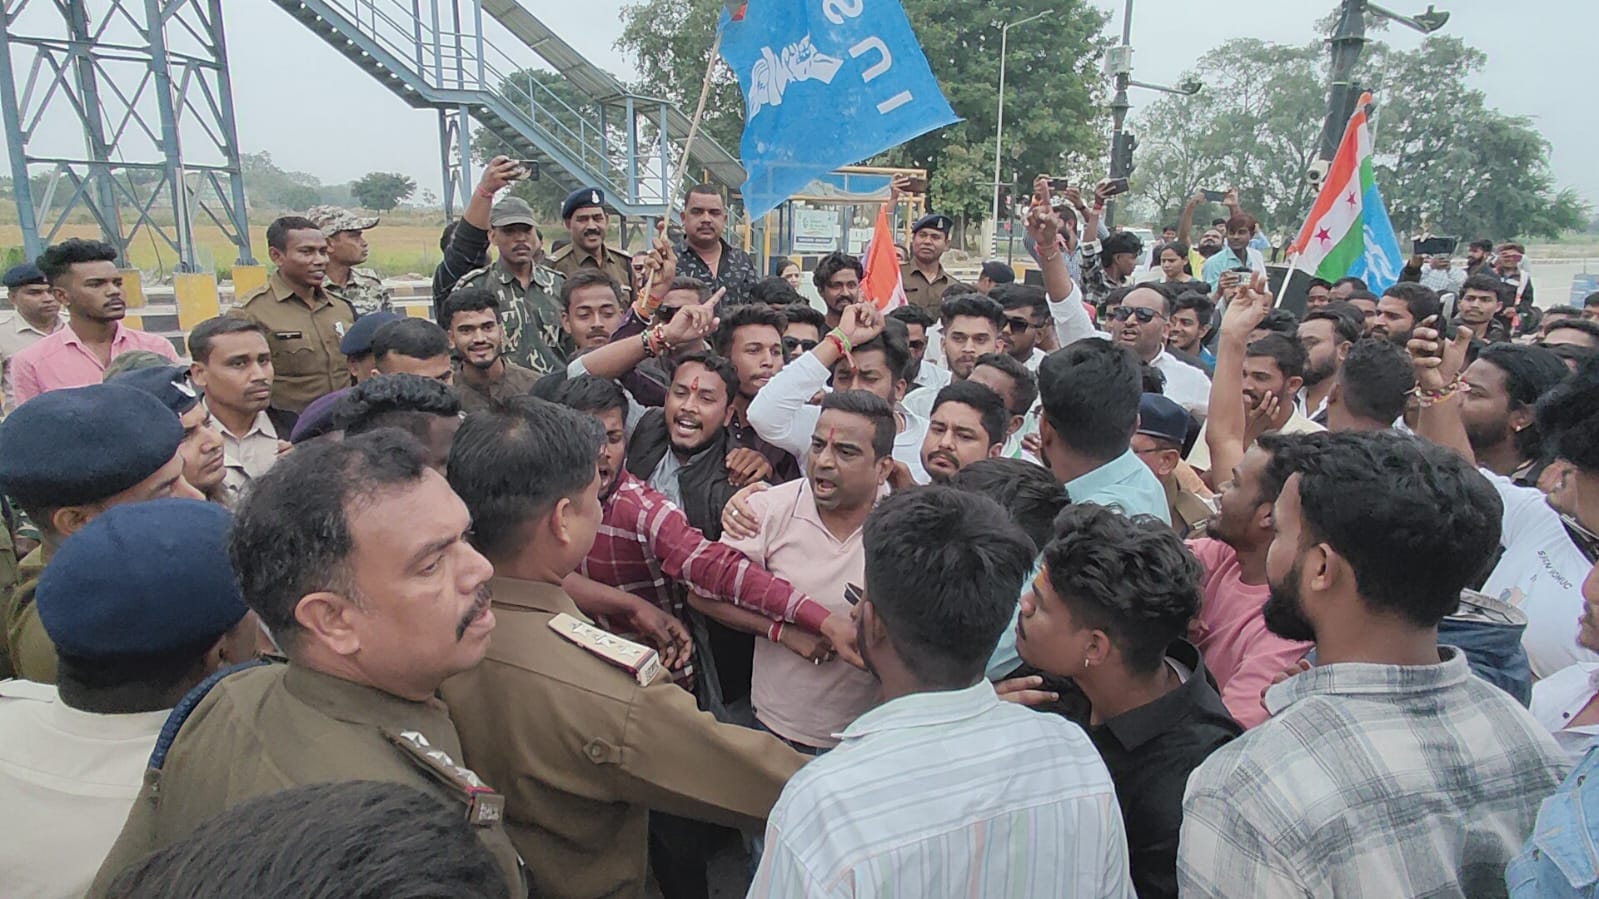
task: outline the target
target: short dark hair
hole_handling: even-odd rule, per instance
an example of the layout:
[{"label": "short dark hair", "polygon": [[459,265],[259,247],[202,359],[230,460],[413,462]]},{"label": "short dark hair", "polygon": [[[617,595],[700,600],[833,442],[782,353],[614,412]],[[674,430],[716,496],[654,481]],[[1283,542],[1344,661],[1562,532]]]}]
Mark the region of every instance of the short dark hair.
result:
[{"label": "short dark hair", "polygon": [[1011,378],[1015,385],[1013,399],[1015,407],[1007,409],[1010,415],[1025,415],[1030,411],[1038,396],[1037,377],[1025,365],[1006,353],[997,352],[984,354],[978,357],[974,367],[988,366],[996,369]]},{"label": "short dark hair", "polygon": [[620,411],[625,418],[629,408],[628,399],[621,386],[614,381],[589,375],[583,375],[560,383],[552,392],[551,400],[576,411],[592,415],[604,414],[613,411]]},{"label": "short dark hair", "polygon": [[58,243],[50,245],[35,259],[35,264],[51,285],[55,285],[60,279],[70,272],[71,267],[76,264],[94,262],[117,262],[119,255],[117,248],[107,242],[78,238],[69,238]]},{"label": "short dark hair", "polygon": [[814,326],[817,330],[819,335],[824,335],[828,332],[825,315],[802,300],[780,308],[788,325],[801,324]]},{"label": "short dark hair", "polygon": [[609,287],[618,304],[622,305],[624,296],[623,286],[607,272],[601,270],[580,268],[572,274],[566,277],[559,292],[559,301],[563,310],[570,310],[572,294],[577,290],[601,285]]},{"label": "short dark hair", "polygon": [[385,427],[398,427],[425,441],[433,417],[458,417],[461,412],[460,400],[451,389],[438,380],[408,373],[394,373],[374,376],[355,385],[340,398],[334,411],[334,428],[344,430],[346,437],[355,436]]},{"label": "short dark hair", "polygon": [[918,325],[927,330],[938,322],[929,312],[919,306],[911,305],[904,305],[894,309],[887,314],[888,318],[900,321],[906,325]]},{"label": "short dark hair", "polygon": [[1163,395],[1166,382],[1166,377],[1164,372],[1149,363],[1140,361],[1141,393]]},{"label": "short dark hair", "polygon": [[772,276],[757,281],[749,290],[749,302],[779,307],[785,307],[792,304],[801,304],[805,302],[802,296],[783,278]]},{"label": "short dark hair", "polygon": [[1508,240],[1500,243],[1497,248],[1498,251],[1511,250],[1525,254],[1525,247],[1522,243],[1515,241]]},{"label": "short dark hair", "polygon": [[897,428],[897,421],[892,405],[880,396],[863,390],[833,391],[824,396],[820,406],[822,411],[834,410],[860,416],[867,419],[874,427],[872,446],[875,459],[881,459],[892,454]]},{"label": "short dark hair", "polygon": [[697,183],[687,189],[684,196],[686,205],[687,198],[694,195],[704,195],[715,196],[723,200],[725,205],[726,199],[721,189],[714,185],[709,183]]},{"label": "short dark hair", "polygon": [[1068,495],[1049,470],[1035,463],[1020,459],[989,458],[980,460],[960,469],[951,480],[948,486],[986,496],[1007,509],[1013,521],[1027,533],[1037,552],[1041,552],[1053,533],[1053,521],[1069,503]]},{"label": "short dark hair", "polygon": [[1298,469],[1298,461],[1301,455],[1312,450],[1305,445],[1291,439],[1294,435],[1284,434],[1280,432],[1269,432],[1258,437],[1255,444],[1268,454],[1268,460],[1259,477],[1257,502],[1262,503],[1275,503],[1285,483]]},{"label": "short dark hair", "polygon": [[[1510,411],[1535,408],[1542,397],[1566,381],[1570,373],[1563,359],[1549,348],[1509,343],[1493,343],[1483,348],[1476,360],[1493,365],[1502,372]],[[1537,459],[1541,456],[1542,438],[1539,426],[1535,422],[1515,432],[1514,438],[1517,448],[1524,458]]]},{"label": "short dark hair", "polygon": [[1557,321],[1550,324],[1544,336],[1557,330],[1573,330],[1584,334],[1595,340],[1596,344],[1599,344],[1599,323],[1580,318]]},{"label": "short dark hair", "polygon": [[1356,286],[1352,289],[1345,301],[1351,303],[1355,300],[1368,300],[1374,304],[1378,303],[1380,298],[1374,293],[1365,288]]},{"label": "short dark hair", "polygon": [[1599,357],[1590,357],[1579,368],[1576,374],[1542,398],[1538,406],[1537,422],[1546,444],[1554,456],[1569,462],[1586,473],[1599,473]]},{"label": "short dark hair", "polygon": [[1141,239],[1131,232],[1122,231],[1110,234],[1102,242],[1102,249],[1100,255],[1103,264],[1107,264],[1118,254],[1130,254],[1137,256],[1142,255],[1143,245]]},{"label": "short dark hair", "polygon": [[703,303],[708,300],[712,292],[710,286],[704,282],[690,276],[678,275],[671,281],[666,292],[681,291],[687,290],[695,292],[699,303]]},{"label": "short dark hair", "polygon": [[409,785],[384,781],[347,781],[302,785],[255,797],[207,819],[185,838],[139,860],[116,876],[106,894],[121,899],[199,899],[214,896],[296,896],[305,899],[333,899],[349,895],[353,883],[362,895],[407,897],[445,895],[467,899],[505,899],[509,893],[503,870],[459,810]]},{"label": "short dark hair", "polygon": [[712,346],[721,356],[729,356],[738,328],[764,326],[773,328],[780,339],[788,321],[779,310],[771,306],[758,303],[745,303],[726,307],[719,313],[719,324],[712,337]]},{"label": "short dark hair", "polygon": [[965,405],[978,412],[982,426],[987,435],[989,445],[1002,443],[1006,440],[1008,422],[1011,414],[998,394],[986,385],[968,380],[950,383],[938,391],[930,413],[936,413],[937,409],[947,403],[953,403]]},{"label": "short dark hair", "polygon": [[[1580,316],[1583,310],[1571,305],[1554,305],[1543,310],[1543,319],[1547,321],[1553,316]],[[1599,297],[1599,291],[1594,294],[1590,294],[1589,297]],[[1599,300],[1595,300],[1594,306],[1599,306]]]},{"label": "short dark hair", "polygon": [[904,324],[896,319],[886,319],[883,329],[877,336],[854,347],[851,355],[859,356],[862,352],[880,351],[884,354],[886,366],[896,380],[904,378],[911,359],[908,332]]},{"label": "short dark hair", "polygon": [[1253,231],[1258,223],[1254,217],[1245,213],[1236,213],[1229,217],[1225,225],[1226,228],[1229,232],[1243,228]]},{"label": "short dark hair", "polygon": [[207,655],[226,632],[220,632],[187,646],[156,653],[88,657],[57,650],[56,682],[62,702],[69,707],[83,711],[101,713],[123,713],[168,708],[185,692],[202,679]]},{"label": "short dark hair", "polygon": [[1312,277],[1307,280],[1306,285],[1307,293],[1310,288],[1319,287],[1331,289],[1334,284],[1320,277]]},{"label": "short dark hair", "polygon": [[1336,287],[1347,284],[1352,286],[1356,289],[1362,291],[1368,291],[1369,287],[1363,279],[1355,276],[1345,276],[1333,282],[1332,287]]},{"label": "short dark hair", "polygon": [[1050,317],[1047,293],[1041,286],[1018,283],[996,284],[989,293],[989,297],[1000,304],[1003,311],[1018,309],[1029,309],[1034,317]]},{"label": "short dark hair", "polygon": [[1067,446],[1096,459],[1112,459],[1126,451],[1137,422],[1139,405],[1143,389],[1139,360],[1131,350],[1101,338],[1080,339],[1048,355],[1040,364],[1038,378],[1044,412],[1049,425]]},{"label": "short dark hair", "polygon": [[859,278],[865,278],[864,267],[859,258],[839,251],[835,251],[822,256],[813,272],[813,284],[819,289],[824,288],[831,279],[839,272],[847,268],[854,270]]},{"label": "short dark hair", "polygon": [[1499,305],[1504,306],[1512,297],[1509,286],[1495,276],[1480,271],[1465,279],[1460,289],[1461,295],[1470,290],[1492,293]]},{"label": "short dark hair", "polygon": [[1410,392],[1415,388],[1414,368],[1406,351],[1388,341],[1377,338],[1363,338],[1352,345],[1340,370],[1343,401],[1355,415],[1369,420],[1390,423],[1396,420],[1404,413]]},{"label": "short dark hair", "polygon": [[283,251],[287,250],[289,234],[294,231],[310,230],[321,234],[321,228],[308,218],[302,216],[292,215],[280,217],[269,224],[265,235],[269,248]]},{"label": "short dark hair", "polygon": [[270,344],[266,330],[254,320],[228,316],[218,316],[199,323],[193,328],[187,338],[187,347],[192,360],[203,365],[208,363],[213,347],[214,340],[220,336],[238,333],[254,333],[260,336]]},{"label": "short dark hair", "polygon": [[1309,355],[1296,337],[1289,337],[1279,333],[1271,333],[1248,344],[1245,357],[1271,357],[1282,376],[1286,379],[1302,377]]},{"label": "short dark hair", "polygon": [[532,397],[519,397],[497,409],[469,414],[457,434],[450,451],[448,474],[450,485],[468,508],[473,522],[473,545],[492,557],[524,542],[523,526],[530,520],[553,509],[559,500],[577,495],[597,478],[597,457],[604,438],[603,429],[592,416]]},{"label": "short dark hair", "polygon": [[407,317],[384,324],[373,335],[371,346],[371,357],[379,362],[392,353],[415,359],[428,359],[449,355],[451,348],[447,335],[439,325],[425,319]]},{"label": "short dark hair", "polygon": [[438,308],[437,325],[447,333],[453,325],[453,319],[456,314],[464,312],[492,311],[496,322],[500,321],[502,312],[497,295],[489,289],[480,287],[466,287],[454,291],[445,298]]},{"label": "short dark hair", "polygon": [[1116,646],[1129,670],[1140,675],[1155,672],[1163,662],[1167,646],[1186,635],[1190,620],[1199,614],[1202,568],[1171,528],[1148,516],[1128,517],[1091,502],[1068,507],[1057,520],[1055,537],[1042,550],[1047,581],[1080,626],[1103,631]]},{"label": "short dark hair", "polygon": [[1350,303],[1339,301],[1308,311],[1301,323],[1321,320],[1331,321],[1337,341],[1354,343],[1364,336],[1364,314]]},{"label": "short dark hair", "polygon": [[1215,310],[1215,303],[1206,295],[1197,291],[1185,291],[1177,295],[1171,304],[1171,316],[1175,316],[1178,312],[1190,310],[1194,311],[1202,329],[1209,329],[1213,322]]},{"label": "short dark hair", "polygon": [[1493,248],[1493,242],[1487,239],[1477,239],[1469,242],[1468,247],[1472,249],[1477,249],[1485,253],[1492,252]]},{"label": "short dark hair", "polygon": [[899,659],[923,685],[944,688],[964,688],[980,680],[1002,631],[1009,625],[1035,555],[1031,542],[998,504],[982,496],[945,487],[928,487],[890,495],[869,513],[863,531],[866,597],[883,623]]},{"label": "short dark hair", "polygon": [[667,374],[668,380],[668,391],[678,369],[684,365],[692,363],[700,365],[713,375],[721,379],[726,389],[729,403],[739,396],[740,380],[736,369],[731,361],[720,355],[707,351],[701,350],[688,353],[674,359]]},{"label": "short dark hair", "polygon": [[1006,326],[1002,307],[994,300],[982,294],[971,293],[956,296],[952,298],[946,296],[940,305],[940,320],[943,327],[948,329],[956,317],[973,317],[987,320],[994,326],[996,333]]},{"label": "short dark hair", "polygon": [[294,610],[303,597],[321,590],[351,596],[355,589],[347,566],[354,545],[349,522],[351,509],[381,491],[419,482],[426,472],[427,453],[416,439],[392,428],[342,440],[305,443],[276,461],[270,470],[255,480],[236,512],[228,543],[230,561],[238,574],[243,598],[282,647],[292,653],[301,629]]},{"label": "short dark hair", "polygon": [[1383,431],[1294,435],[1282,439],[1301,442],[1311,449],[1298,455],[1300,513],[1305,525],[1300,548],[1324,542],[1350,563],[1361,599],[1373,609],[1398,616],[1418,627],[1433,627],[1458,609],[1461,592],[1499,548],[1503,504],[1497,492],[1481,474],[1454,452],[1410,436]]},{"label": "short dark hair", "polygon": [[1418,283],[1412,282],[1398,282],[1385,290],[1382,296],[1395,298],[1403,301],[1416,324],[1420,325],[1425,319],[1440,314],[1442,307],[1437,292]]},{"label": "short dark hair", "polygon": [[1583,307],[1586,308],[1599,306],[1599,290],[1586,295],[1583,300]]},{"label": "short dark hair", "polygon": [[1256,329],[1267,331],[1292,338],[1297,337],[1297,330],[1300,319],[1296,314],[1289,310],[1281,308],[1275,308],[1268,311],[1266,316]]}]

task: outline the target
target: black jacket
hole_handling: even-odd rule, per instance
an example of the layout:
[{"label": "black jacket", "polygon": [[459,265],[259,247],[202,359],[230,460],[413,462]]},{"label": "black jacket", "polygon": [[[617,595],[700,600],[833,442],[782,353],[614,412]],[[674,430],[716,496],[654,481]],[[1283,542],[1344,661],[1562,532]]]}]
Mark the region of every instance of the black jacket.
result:
[{"label": "black jacket", "polygon": [[[690,524],[704,533],[708,540],[718,540],[721,535],[721,512],[727,502],[737,491],[729,482],[725,461],[729,450],[727,433],[723,428],[705,450],[683,465],[678,474],[683,510]],[[663,408],[652,408],[647,410],[636,426],[629,442],[626,466],[633,475],[647,482],[670,448],[667,424]]]}]

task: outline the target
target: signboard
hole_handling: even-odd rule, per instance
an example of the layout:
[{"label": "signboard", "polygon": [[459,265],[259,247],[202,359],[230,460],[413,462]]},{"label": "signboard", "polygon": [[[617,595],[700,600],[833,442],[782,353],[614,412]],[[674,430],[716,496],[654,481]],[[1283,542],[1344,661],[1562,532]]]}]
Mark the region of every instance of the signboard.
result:
[{"label": "signboard", "polygon": [[794,229],[792,245],[794,253],[807,254],[823,254],[839,249],[840,214],[837,208],[809,208],[796,204],[792,208]]}]

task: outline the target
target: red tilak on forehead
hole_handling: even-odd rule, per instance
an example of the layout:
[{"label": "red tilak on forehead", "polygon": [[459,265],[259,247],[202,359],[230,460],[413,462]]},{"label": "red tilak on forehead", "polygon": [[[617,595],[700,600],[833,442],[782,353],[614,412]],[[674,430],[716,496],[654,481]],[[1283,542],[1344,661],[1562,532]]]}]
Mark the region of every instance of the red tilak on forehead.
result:
[{"label": "red tilak on forehead", "polygon": [[827,440],[828,443],[831,444],[835,442],[836,426],[834,426],[829,429]]},{"label": "red tilak on forehead", "polygon": [[698,393],[700,386],[700,376],[695,376],[691,382],[690,386],[691,392]]}]

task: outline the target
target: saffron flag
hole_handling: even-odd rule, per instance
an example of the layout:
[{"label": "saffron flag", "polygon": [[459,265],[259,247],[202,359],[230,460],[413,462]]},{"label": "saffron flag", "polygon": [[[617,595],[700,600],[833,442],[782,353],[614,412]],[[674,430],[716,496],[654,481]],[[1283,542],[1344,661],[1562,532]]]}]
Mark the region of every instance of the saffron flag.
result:
[{"label": "saffron flag", "polygon": [[864,265],[865,276],[862,286],[862,296],[885,312],[906,304],[900,266],[888,214],[889,204],[885,203],[880,206]]},{"label": "saffron flag", "polygon": [[1362,94],[1306,222],[1289,250],[1296,255],[1295,266],[1329,282],[1349,275],[1361,278],[1373,292],[1380,293],[1397,282],[1402,265],[1399,244],[1376,183],[1372,162],[1372,145],[1366,110],[1372,99],[1370,94]]},{"label": "saffron flag", "polygon": [[725,8],[720,19],[720,54],[737,75],[745,100],[745,124],[739,152],[747,177],[740,191],[751,220],[771,211],[816,178],[844,165],[854,164],[958,119],[943,96],[900,4],[894,0],[809,2],[792,0],[754,0],[745,4],[742,17],[734,17]]}]

